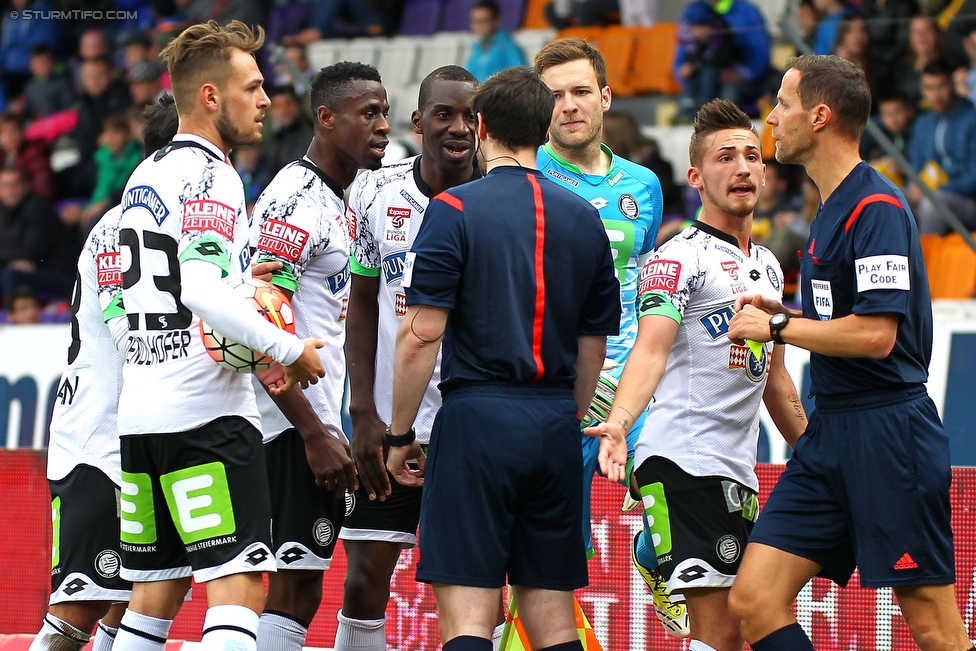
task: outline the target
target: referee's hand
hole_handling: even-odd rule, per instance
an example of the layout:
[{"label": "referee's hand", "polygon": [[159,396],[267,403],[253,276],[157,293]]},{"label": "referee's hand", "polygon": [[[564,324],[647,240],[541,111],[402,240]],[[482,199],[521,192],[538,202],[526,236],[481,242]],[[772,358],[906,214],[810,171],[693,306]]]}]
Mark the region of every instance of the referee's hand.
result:
[{"label": "referee's hand", "polygon": [[[404,486],[415,487],[423,486],[424,481],[423,474],[425,469],[426,457],[419,442],[415,441],[413,443],[403,446],[389,447],[387,462],[387,469],[397,482]],[[415,471],[407,466],[408,460],[416,460],[418,467]]]}]

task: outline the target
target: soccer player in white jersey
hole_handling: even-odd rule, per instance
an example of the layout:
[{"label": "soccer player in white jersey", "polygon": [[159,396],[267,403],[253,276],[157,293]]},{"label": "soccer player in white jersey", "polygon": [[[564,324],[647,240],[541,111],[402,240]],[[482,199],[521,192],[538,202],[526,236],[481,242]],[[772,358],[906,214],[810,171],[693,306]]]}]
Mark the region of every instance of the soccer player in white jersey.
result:
[{"label": "soccer player in white jersey", "polygon": [[[471,180],[476,176],[474,118],[468,104],[478,82],[469,72],[457,66],[445,66],[432,71],[421,84],[417,110],[412,113],[413,130],[422,136],[422,154],[359,176],[350,195],[348,214],[352,244],[352,276],[348,323],[348,362],[351,391],[350,412],[353,426],[352,451],[358,467],[361,487],[354,495],[354,506],[340,532],[348,563],[335,646],[338,651],[384,651],[386,647],[385,614],[390,593],[389,582],[402,549],[415,546],[422,489],[402,486],[388,476],[384,458],[384,433],[392,415],[392,376],[396,333],[406,309],[404,291],[400,286],[404,260],[420,227],[430,199],[445,190]],[[416,424],[417,439],[427,444],[434,416],[440,405],[437,370],[427,388]]]},{"label": "soccer player in white jersey", "polygon": [[[71,341],[52,416],[47,475],[52,496],[53,539],[52,590],[49,609],[29,651],[77,651],[89,641],[95,622],[99,622],[93,644],[94,651],[110,651],[131,590],[131,583],[120,578],[118,494],[121,478],[117,412],[123,358],[114,342],[124,340],[127,329],[124,310],[120,308],[121,282],[117,236],[120,206],[110,210],[93,226],[79,259],[72,303]],[[145,111],[144,144],[148,154],[165,145],[177,133],[178,119],[172,97],[167,94]]]},{"label": "soccer player in white jersey", "polygon": [[209,649],[254,650],[264,592],[261,573],[276,569],[270,549],[270,506],[257,409],[250,376],[225,369],[212,361],[201,343],[199,323],[201,319],[221,333],[286,365],[275,391],[315,381],[325,373],[316,349],[324,343],[316,339],[303,340],[276,328],[240,299],[230,286],[250,275],[249,227],[241,179],[226,160],[232,146],[258,142],[268,100],[253,54],[264,38],[236,20],[225,29],[212,21],[187,28],[162,52],[170,73],[181,126],[173,141],[137,167],[124,189],[119,234],[124,305],[129,326],[118,418],[122,461],[121,534],[122,577],[133,582],[132,596],[115,641],[118,651],[161,651],[192,578],[207,584],[209,608],[205,617],[202,644]]},{"label": "soccer player in white jersey", "polygon": [[734,345],[726,337],[736,296],[747,292],[780,300],[784,275],[771,251],[750,241],[752,218],[764,179],[759,138],[749,118],[728,100],[715,100],[700,108],[690,144],[689,186],[698,189],[704,206],[699,220],[663,245],[641,271],[638,336],[621,378],[607,423],[587,430],[588,434],[601,436],[601,467],[613,458],[619,479],[627,453],[625,437],[634,420],[654,397],[637,443],[631,492],[643,502],[645,527],[635,540],[634,564],[647,580],[649,567],[658,566],[671,592],[684,595],[689,616],[693,651],[742,651],[743,641],[737,623],[729,613],[727,598],[758,510],[756,466],[760,398],[764,401],[777,427],[791,447],[806,427],[806,419],[794,385],[783,364],[783,347]]},{"label": "soccer player in white jersey", "polygon": [[345,494],[357,488],[353,461],[341,429],[341,410],[345,379],[345,330],[349,289],[349,242],[343,194],[361,168],[380,169],[390,130],[387,98],[377,69],[362,63],[343,62],[321,69],[311,81],[311,105],[317,120],[315,134],[304,158],[283,168],[259,197],[253,210],[253,218],[261,224],[256,256],[261,261],[277,261],[283,265],[271,281],[292,297],[298,335],[317,334],[327,342],[319,352],[326,370],[325,379],[303,391],[311,408],[311,419],[303,423],[285,421],[281,412],[258,394],[272,502],[272,543],[279,571],[269,576],[269,591],[259,627],[258,651],[301,651],[308,629],[321,601],[323,572],[329,567],[346,508]]}]

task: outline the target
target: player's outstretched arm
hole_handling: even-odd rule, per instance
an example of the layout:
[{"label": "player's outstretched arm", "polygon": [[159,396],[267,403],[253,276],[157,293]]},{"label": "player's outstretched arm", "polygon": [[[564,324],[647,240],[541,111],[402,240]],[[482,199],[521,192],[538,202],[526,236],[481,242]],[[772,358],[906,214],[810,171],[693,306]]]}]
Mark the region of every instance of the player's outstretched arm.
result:
[{"label": "player's outstretched arm", "polygon": [[807,418],[794,382],[785,367],[785,345],[775,345],[771,358],[769,375],[763,395],[763,400],[775,425],[791,448],[795,447],[798,438],[805,431],[807,424]]},{"label": "player's outstretched arm", "polygon": [[[395,436],[406,434],[411,429],[436,364],[437,353],[446,328],[449,309],[418,305],[410,305],[399,326],[395,355],[391,433]],[[405,463],[410,457],[406,456],[406,450],[391,448],[386,467],[399,483],[410,486],[422,485],[422,470],[413,471],[406,468]]]},{"label": "player's outstretched arm", "polygon": [[384,459],[384,447],[383,438],[386,426],[376,411],[373,391],[379,324],[379,307],[377,299],[380,287],[380,278],[353,273],[347,313],[347,332],[346,345],[347,367],[350,384],[350,399],[349,408],[352,425],[352,455],[358,469],[360,479],[371,500],[378,499],[383,500],[392,491]]},{"label": "player's outstretched arm", "polygon": [[599,460],[601,471],[612,482],[617,483],[625,478],[627,451],[626,437],[638,415],[647,407],[665,371],[669,353],[678,329],[678,322],[668,316],[650,314],[642,317],[639,322],[637,339],[625,365],[607,422],[584,430],[587,435],[601,438]]}]

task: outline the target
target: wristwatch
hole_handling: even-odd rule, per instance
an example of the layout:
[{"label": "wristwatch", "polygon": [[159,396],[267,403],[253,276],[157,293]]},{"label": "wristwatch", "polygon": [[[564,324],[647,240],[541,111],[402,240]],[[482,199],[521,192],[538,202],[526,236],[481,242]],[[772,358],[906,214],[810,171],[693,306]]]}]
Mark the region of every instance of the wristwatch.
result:
[{"label": "wristwatch", "polygon": [[391,427],[387,426],[385,433],[385,442],[388,447],[402,447],[408,445],[416,440],[416,433],[413,427],[406,433],[401,435],[393,435],[391,432]]},{"label": "wristwatch", "polygon": [[769,326],[772,342],[779,344],[785,344],[781,336],[781,332],[790,321],[790,315],[784,312],[780,312],[771,316],[769,320]]}]

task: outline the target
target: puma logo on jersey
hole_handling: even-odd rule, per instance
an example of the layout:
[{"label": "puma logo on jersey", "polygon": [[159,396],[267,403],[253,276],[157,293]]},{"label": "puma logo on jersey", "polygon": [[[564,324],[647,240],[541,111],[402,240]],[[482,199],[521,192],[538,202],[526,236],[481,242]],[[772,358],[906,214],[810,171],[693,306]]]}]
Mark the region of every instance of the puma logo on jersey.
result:
[{"label": "puma logo on jersey", "polygon": [[262,225],[258,246],[259,250],[269,252],[295,262],[300,259],[309,239],[309,235],[306,231],[284,222],[268,218]]},{"label": "puma logo on jersey", "polygon": [[699,321],[712,340],[716,340],[727,334],[729,327],[729,322],[734,313],[730,304],[717,309],[699,318]]},{"label": "puma logo on jersey", "polygon": [[382,268],[385,282],[388,285],[396,281],[401,280],[403,275],[406,252],[397,252],[385,256],[382,260]]},{"label": "puma logo on jersey", "polygon": [[117,285],[122,284],[121,259],[121,254],[117,252],[98,253],[96,260],[97,272],[97,283],[100,287],[104,286]]},{"label": "puma logo on jersey", "polygon": [[183,223],[182,228],[183,232],[194,231],[210,231],[215,232],[229,240],[234,240],[234,231],[237,215],[237,210],[227,205],[217,201],[208,199],[198,199],[184,202],[183,213]]}]

